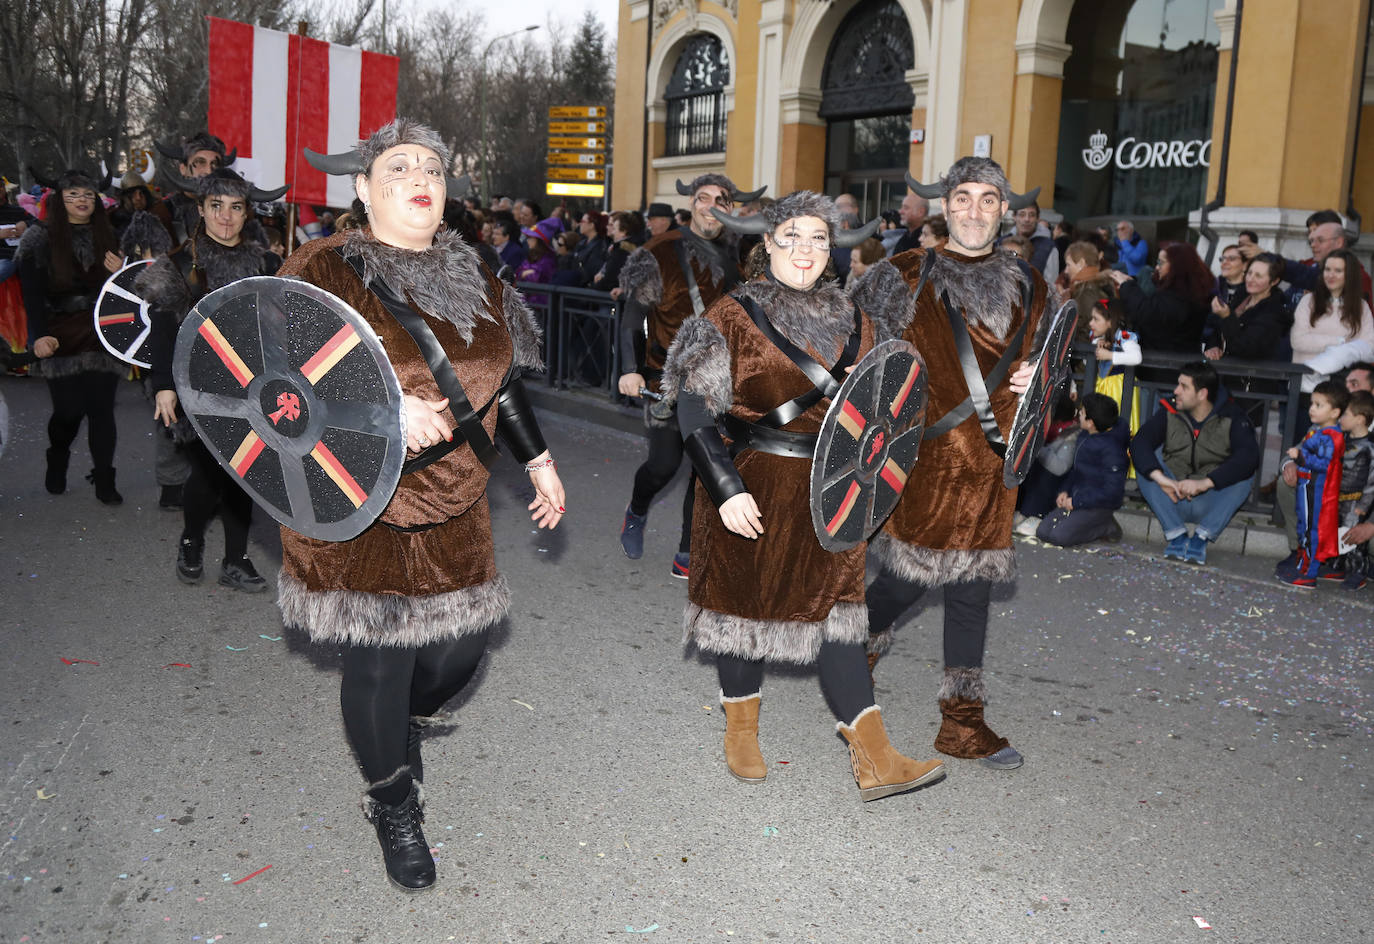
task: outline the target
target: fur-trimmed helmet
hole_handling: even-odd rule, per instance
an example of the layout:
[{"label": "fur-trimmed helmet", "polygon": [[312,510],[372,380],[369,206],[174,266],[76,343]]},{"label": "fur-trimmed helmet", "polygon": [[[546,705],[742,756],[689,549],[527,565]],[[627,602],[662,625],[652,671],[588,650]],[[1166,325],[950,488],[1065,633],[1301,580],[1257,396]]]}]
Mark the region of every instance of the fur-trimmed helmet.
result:
[{"label": "fur-trimmed helmet", "polygon": [[729,195],[732,202],[736,203],[747,204],[759,199],[767,189],[766,185],[754,191],[741,192],[729,178],[721,174],[705,173],[696,177],[688,184],[684,184],[679,178],[676,182],[676,188],[681,196],[694,197],[697,191],[706,186],[715,186],[721,188]]},{"label": "fur-trimmed helmet", "polygon": [[810,191],[803,190],[791,193],[762,209],[760,213],[745,217],[731,216],[712,207],[712,212],[723,225],[735,232],[754,234],[772,233],[776,228],[789,220],[804,217],[819,218],[825,222],[829,230],[832,244],[838,248],[852,248],[873,235],[882,221],[878,217],[858,229],[844,230],[840,228],[840,214],[832,198]]},{"label": "fur-trimmed helmet", "polygon": [[453,178],[447,172],[452,156],[439,133],[427,125],[407,118],[397,118],[376,130],[352,150],[333,154],[323,154],[307,148],[303,152],[307,162],[314,168],[330,175],[355,177],[360,174],[366,175],[377,158],[391,148],[407,144],[424,147],[434,152],[444,168],[448,197],[459,200],[471,191],[471,177]]},{"label": "fur-trimmed helmet", "polygon": [[1022,195],[1013,191],[1001,166],[995,161],[989,158],[967,156],[956,161],[937,183],[923,185],[908,173],[905,178],[909,188],[919,196],[928,199],[947,199],[960,184],[974,182],[995,186],[1012,212],[1033,205],[1042,188],[1036,187]]},{"label": "fur-trimmed helmet", "polygon": [[222,168],[227,168],[235,162],[237,155],[237,149],[227,152],[225,144],[222,139],[207,132],[200,132],[188,138],[179,146],[171,142],[154,141],[156,148],[163,156],[181,163],[189,163],[194,154],[200,151],[211,151],[220,155]]},{"label": "fur-trimmed helmet", "polygon": [[251,203],[271,202],[279,198],[287,192],[289,185],[268,191],[260,190],[231,169],[221,167],[203,176],[196,178],[186,178],[176,175],[177,185],[185,192],[195,194],[196,202],[202,202],[207,198],[213,196],[228,196]]}]

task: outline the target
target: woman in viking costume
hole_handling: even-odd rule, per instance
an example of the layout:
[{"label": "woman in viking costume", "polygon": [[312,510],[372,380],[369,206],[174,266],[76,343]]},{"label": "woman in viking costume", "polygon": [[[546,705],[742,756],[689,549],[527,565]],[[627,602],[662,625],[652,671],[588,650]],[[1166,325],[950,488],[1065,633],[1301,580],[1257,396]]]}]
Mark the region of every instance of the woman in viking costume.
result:
[{"label": "woman in viking costume", "polygon": [[[244,278],[273,274],[281,262],[263,243],[250,237],[247,227],[253,203],[278,199],[288,188],[261,192],[233,171],[221,168],[194,179],[181,178],[182,190],[198,194],[201,215],[187,241],[170,254],[156,259],[135,282],[136,292],[150,304],[150,383],[155,393],[154,418],[173,430],[173,435],[182,445],[191,469],[182,490],[184,526],[179,542],[175,573],[183,583],[198,584],[203,577],[205,530],[218,513],[222,519],[225,545],[219,584],[248,592],[264,592],[268,587],[246,554],[253,501],[195,436],[187,419],[179,416],[177,394],[172,374],[172,360],[178,328],[193,306],[206,294]],[[148,229],[147,213],[138,213],[129,228]]]},{"label": "woman in viking costume", "polygon": [[[663,385],[676,402],[684,447],[699,477],[692,531],[693,563],[684,622],[686,640],[716,657],[726,724],[724,751],[729,772],[745,782],[762,782],[768,770],[756,739],[765,662],[816,663],[824,693],[850,746],[853,774],[865,801],[911,790],[938,780],[945,774],[939,761],[918,762],[899,754],[889,743],[867,672],[865,649],[868,631],[864,598],[865,544],[835,554],[821,547],[810,521],[811,452],[830,400],[812,395],[816,388],[801,365],[809,358],[833,373],[855,363],[874,346],[874,327],[835,283],[820,280],[832,246],[847,248],[871,235],[874,226],[842,232],[831,199],[801,190],[750,218],[717,217],[736,231],[762,233],[769,263],[767,272],[683,323],[668,355]],[[790,417],[777,428],[766,421],[769,415]]]},{"label": "woman in viking costume", "polygon": [[28,227],[20,240],[16,259],[36,362],[31,370],[47,380],[52,406],[49,422],[45,486],[51,494],[62,494],[66,488],[70,449],[85,418],[93,468],[89,478],[101,503],[116,505],[123,501],[116,487],[113,463],[117,436],[114,407],[118,380],[129,368],[104,350],[94,330],[93,308],[108,274],[120,267],[115,235],[99,196],[96,181],[82,171],[70,170],[62,175],[46,198],[45,223]]},{"label": "woman in viking costume", "polygon": [[[437,133],[425,126],[401,118],[380,129],[350,153],[306,156],[319,170],[353,176],[357,196],[352,213],[368,225],[307,243],[291,257],[282,272],[324,288],[350,304],[376,330],[404,393],[407,445],[416,455],[434,449],[437,460],[404,475],[380,519],[352,540],[328,543],[282,529],[283,559],[278,602],[285,623],[303,628],[317,641],[344,645],[341,705],[345,728],[367,781],[363,810],[376,829],[389,879],[404,891],[426,888],[435,882],[435,866],[422,830],[420,726],[466,685],[483,657],[490,629],[505,616],[510,602],[506,582],[496,569],[486,489],[489,474],[475,447],[486,449],[497,431],[529,474],[536,495],[529,506],[539,527],[555,527],[563,515],[564,491],[519,380],[519,368],[540,366],[539,333],[519,295],[499,280],[455,233],[441,230],[449,152]],[[471,409],[455,416],[426,360],[421,343],[452,368]],[[429,330],[410,334],[392,310],[411,322],[418,311]],[[478,421],[486,443],[465,441]],[[494,402],[484,415],[472,411]]]}]

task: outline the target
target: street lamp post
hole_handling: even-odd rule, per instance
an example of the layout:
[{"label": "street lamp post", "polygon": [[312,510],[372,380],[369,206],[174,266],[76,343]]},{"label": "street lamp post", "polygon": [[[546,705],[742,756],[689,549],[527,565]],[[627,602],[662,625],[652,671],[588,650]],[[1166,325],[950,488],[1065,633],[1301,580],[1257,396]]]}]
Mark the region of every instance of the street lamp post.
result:
[{"label": "street lamp post", "polygon": [[538,29],[539,25],[532,25],[521,29],[495,37],[486,45],[481,58],[479,92],[480,114],[480,159],[483,194],[483,199],[490,201],[492,196],[489,177],[487,156],[488,148],[487,144],[486,71],[487,54],[498,41]]}]

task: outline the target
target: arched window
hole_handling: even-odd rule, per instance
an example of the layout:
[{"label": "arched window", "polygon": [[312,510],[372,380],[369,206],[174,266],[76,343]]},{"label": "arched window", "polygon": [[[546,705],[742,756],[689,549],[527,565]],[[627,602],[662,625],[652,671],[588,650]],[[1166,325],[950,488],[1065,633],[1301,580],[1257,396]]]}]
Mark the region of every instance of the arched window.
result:
[{"label": "arched window", "polygon": [[672,156],[725,151],[726,118],[723,93],[730,80],[729,65],[721,40],[712,34],[699,34],[690,38],[680,54],[664,95],[667,106],[666,127],[666,156]]},{"label": "arched window", "polygon": [[897,0],[869,0],[850,12],[840,26],[831,45],[822,82],[823,98],[819,113],[824,118],[846,118],[873,114],[910,112],[914,105],[914,94],[906,79],[906,72],[914,67],[914,46],[911,30],[904,12]]}]

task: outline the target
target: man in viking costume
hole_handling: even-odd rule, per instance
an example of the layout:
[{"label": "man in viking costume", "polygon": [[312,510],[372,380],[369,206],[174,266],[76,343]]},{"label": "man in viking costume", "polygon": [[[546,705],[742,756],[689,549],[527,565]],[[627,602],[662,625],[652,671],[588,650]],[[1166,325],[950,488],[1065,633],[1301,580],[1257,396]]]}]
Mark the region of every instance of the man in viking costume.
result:
[{"label": "man in viking costume", "polygon": [[157,149],[164,157],[177,162],[180,184],[177,189],[162,201],[171,222],[171,234],[176,244],[184,243],[195,231],[200,218],[200,205],[199,192],[186,183],[207,175],[218,169],[230,167],[236,159],[237,149],[227,154],[224,141],[204,131],[189,138],[179,147],[165,142],[155,142]]},{"label": "man in viking costume", "polygon": [[692,536],[693,559],[684,621],[687,641],[715,656],[726,723],[725,758],[730,774],[745,782],[762,782],[768,769],[756,740],[765,662],[817,664],[823,691],[850,746],[853,776],[865,801],[905,792],[938,780],[945,774],[939,761],[917,762],[898,753],[888,740],[866,667],[867,616],[864,601],[865,541],[835,553],[822,546],[813,527],[809,495],[813,455],[830,400],[850,368],[874,346],[875,328],[834,282],[820,282],[832,246],[847,248],[870,236],[877,226],[843,232],[831,199],[801,190],[744,220],[718,214],[727,227],[762,236],[768,257],[768,272],[685,321],[671,346],[664,375],[665,393],[677,402],[679,429],[699,478]]},{"label": "man in viking costume", "polygon": [[[666,354],[684,320],[701,313],[739,282],[738,237],[729,232],[712,212],[716,209],[728,214],[735,204],[756,200],[766,188],[742,194],[726,176],[708,173],[696,177],[689,186],[677,181],[678,192],[691,198],[691,224],[658,235],[630,255],[619,273],[624,303],[620,336],[623,372],[618,385],[620,394],[637,398],[645,388],[657,396]],[[644,415],[649,439],[648,456],[636,472],[631,500],[623,518],[620,541],[627,557],[638,560],[643,554],[644,531],[651,501],[675,476],[683,458],[682,440],[671,412],[647,404]],[[670,571],[676,577],[687,579],[690,565],[689,548],[695,478],[690,479],[683,505],[681,540]],[[643,358],[638,357],[633,334],[642,327],[645,334]]]},{"label": "man in viking costume", "polygon": [[870,665],[891,645],[893,626],[933,586],[944,589],[944,679],[938,696],[943,721],[934,747],[950,756],[982,759],[985,765],[1005,769],[1021,766],[1022,756],[985,724],[983,664],[992,583],[1011,581],[1015,572],[1011,532],[1016,492],[1003,486],[1003,430],[1008,430],[1033,370],[1022,364],[1034,350],[1048,292],[1041,274],[994,247],[1001,219],[1009,210],[1030,204],[1037,192],[1013,194],[1001,166],[989,159],[966,157],[956,162],[938,184],[922,185],[908,177],[912,191],[926,199],[943,199],[951,236],[944,248],[911,250],[873,265],[857,284],[852,297],[878,323],[883,337],[902,337],[920,348],[928,369],[927,429],[913,481],[873,545],[883,569],[867,591]]},{"label": "man in viking costume", "polygon": [[367,782],[363,808],[376,831],[390,882],[408,892],[430,887],[436,880],[435,864],[423,834],[421,729],[474,677],[491,631],[510,608],[507,580],[497,571],[487,496],[488,465],[497,459],[491,438],[498,433],[528,474],[535,498],[528,506],[538,527],[556,527],[564,511],[564,489],[522,387],[521,367],[541,367],[539,331],[519,294],[500,280],[455,232],[441,229],[449,152],[433,128],[398,118],[343,155],[305,154],[313,167],[352,178],[357,196],[351,214],[364,225],[308,243],[291,256],[282,272],[329,291],[351,305],[376,333],[401,385],[410,455],[394,494],[377,520],[350,540],[329,542],[282,527],[283,562],[278,603],[285,623],[306,630],[314,641],[342,647],[341,705],[344,727]]},{"label": "man in viking costume", "polygon": [[203,579],[205,530],[217,512],[223,520],[225,547],[219,584],[254,593],[268,588],[247,556],[248,533],[251,522],[252,500],[220,466],[180,414],[171,364],[178,328],[193,306],[206,294],[244,278],[273,274],[281,261],[245,229],[254,203],[275,200],[287,190],[260,191],[231,170],[219,168],[194,180],[182,177],[177,183],[183,191],[195,191],[199,202],[191,237],[173,253],[156,259],[136,281],[135,290],[150,304],[150,381],[155,393],[154,417],[180,441],[191,469],[181,492],[184,522],[175,569],[179,580],[192,585]]}]

